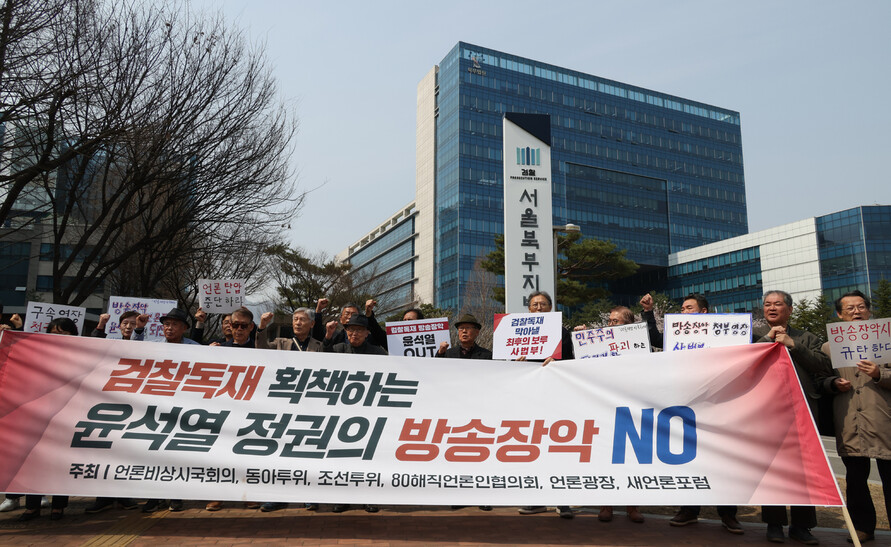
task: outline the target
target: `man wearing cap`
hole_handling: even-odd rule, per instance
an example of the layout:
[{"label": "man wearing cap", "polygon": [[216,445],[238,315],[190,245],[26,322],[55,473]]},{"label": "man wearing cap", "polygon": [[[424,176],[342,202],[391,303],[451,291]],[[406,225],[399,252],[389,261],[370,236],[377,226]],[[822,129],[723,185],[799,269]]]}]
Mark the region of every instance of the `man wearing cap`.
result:
[{"label": "man wearing cap", "polygon": [[477,359],[492,359],[492,352],[476,344],[476,341],[480,333],[481,325],[472,314],[465,314],[456,322],[454,326],[456,330],[459,343],[457,347],[449,348],[449,342],[442,342],[435,357],[452,358]]},{"label": "man wearing cap", "polygon": [[[388,355],[386,350],[367,341],[369,336],[368,321],[365,316],[355,314],[343,325],[347,341],[335,344],[332,338],[338,325],[338,321],[332,321],[326,324],[326,337],[323,344],[325,352],[372,355]],[[335,504],[332,511],[336,513],[340,513],[348,510],[352,507],[347,504]],[[365,504],[365,512],[376,513],[380,509],[376,506]]]},{"label": "man wearing cap", "polygon": [[369,336],[368,321],[365,316],[354,314],[349,319],[343,326],[346,334],[346,342],[334,343],[333,337],[337,328],[338,322],[333,320],[326,325],[326,337],[323,343],[325,352],[378,355],[387,355],[386,350],[376,345],[370,344],[367,340]]},{"label": "man wearing cap", "polygon": [[178,308],[173,308],[169,313],[159,318],[161,324],[165,343],[180,343],[192,345],[200,345],[199,343],[189,338],[184,337],[185,332],[189,329],[189,323],[190,317],[186,312]]},{"label": "man wearing cap", "polygon": [[[198,342],[184,337],[184,333],[189,329],[190,316],[184,311],[178,308],[174,308],[167,314],[159,318],[161,324],[164,337],[163,343],[178,343],[190,345],[200,345]],[[162,500],[154,499],[150,499],[143,506],[142,513],[151,513],[157,511]],[[181,499],[169,499],[169,510],[173,512],[178,512],[183,510],[183,503]]]}]

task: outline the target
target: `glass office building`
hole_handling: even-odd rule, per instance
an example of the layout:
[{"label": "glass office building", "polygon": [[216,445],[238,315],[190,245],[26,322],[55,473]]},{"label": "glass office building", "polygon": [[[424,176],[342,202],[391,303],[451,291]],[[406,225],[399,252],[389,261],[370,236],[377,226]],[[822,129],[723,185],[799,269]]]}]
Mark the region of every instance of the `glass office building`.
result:
[{"label": "glass office building", "polygon": [[772,228],[669,255],[668,294],[678,302],[693,291],[705,295],[714,312],[749,312],[760,308],[763,294],[766,290],[781,289],[791,293],[795,301],[817,298],[822,291],[828,301],[834,301],[842,294],[857,289],[871,296],[882,278],[891,280],[891,206],[878,205],[857,207]]},{"label": "glass office building", "polygon": [[505,112],[547,114],[551,117],[554,225],[577,224],[585,235],[613,241],[641,266],[643,274],[668,267],[668,253],[748,233],[739,113],[466,43],[458,43],[419,87],[418,144],[418,209],[430,224],[432,257],[419,256],[419,261],[432,260],[432,299],[438,307],[460,309],[466,285],[478,260],[494,249],[494,237],[502,232],[502,117]]}]

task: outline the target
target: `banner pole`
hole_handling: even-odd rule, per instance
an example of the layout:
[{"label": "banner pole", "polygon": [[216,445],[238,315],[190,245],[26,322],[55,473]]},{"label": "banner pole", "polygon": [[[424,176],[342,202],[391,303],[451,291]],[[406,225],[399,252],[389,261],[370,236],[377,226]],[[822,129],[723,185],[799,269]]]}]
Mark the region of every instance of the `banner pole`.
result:
[{"label": "banner pole", "polygon": [[851,536],[852,542],[855,547],[862,547],[858,537],[846,505],[842,506],[843,515],[845,520],[846,526]]}]

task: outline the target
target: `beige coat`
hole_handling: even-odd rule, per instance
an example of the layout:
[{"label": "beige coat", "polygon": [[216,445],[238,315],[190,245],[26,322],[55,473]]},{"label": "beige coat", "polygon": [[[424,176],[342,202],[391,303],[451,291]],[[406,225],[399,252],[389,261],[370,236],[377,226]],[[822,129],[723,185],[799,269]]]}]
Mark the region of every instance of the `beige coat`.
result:
[{"label": "beige coat", "polygon": [[[856,367],[844,367],[833,370],[833,374],[822,379],[822,386],[824,393],[834,393],[833,410],[838,454],[842,456],[855,456],[891,460],[891,364],[880,365],[880,378],[874,379],[863,373]],[[841,393],[835,391],[834,380],[840,377],[852,382],[852,389]],[[823,348],[824,353],[831,354],[827,343]]]},{"label": "beige coat", "polygon": [[[268,341],[267,329],[257,331],[255,343],[256,347],[261,349],[292,350],[295,344],[294,338],[275,338],[270,344]],[[311,337],[306,351],[313,352],[323,352],[323,343]]]}]

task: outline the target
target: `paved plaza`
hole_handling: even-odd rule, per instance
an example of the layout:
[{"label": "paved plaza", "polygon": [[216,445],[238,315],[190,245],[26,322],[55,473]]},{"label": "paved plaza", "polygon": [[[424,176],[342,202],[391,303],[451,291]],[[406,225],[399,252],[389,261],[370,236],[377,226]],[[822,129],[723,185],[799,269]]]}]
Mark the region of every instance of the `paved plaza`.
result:
[{"label": "paved plaza", "polygon": [[[655,514],[642,507],[647,520],[644,524],[633,524],[618,507],[612,523],[598,522],[595,508],[580,508],[573,520],[562,519],[554,512],[521,517],[513,507],[497,507],[488,513],[472,507],[456,510],[447,507],[383,506],[378,514],[369,514],[360,509],[338,514],[332,513],[329,505],[322,505],[320,511],[313,512],[294,505],[280,511],[268,513],[243,508],[243,504],[232,502],[219,512],[206,512],[204,502],[186,501],[186,511],[175,513],[164,511],[148,515],[137,511],[111,510],[95,515],[86,515],[83,511],[92,500],[84,498],[74,498],[62,521],[49,521],[48,514],[28,523],[16,522],[21,510],[0,514],[0,545],[81,546],[121,545],[152,547],[163,545],[366,545],[384,546],[411,545],[583,545],[616,546],[673,545],[698,546],[767,545],[764,525],[756,522],[757,508],[741,508],[741,518],[745,533],[739,537],[726,533],[718,520],[706,518],[682,528],[668,526],[668,514]],[[813,531],[824,546],[847,546],[845,530],[821,527]],[[877,541],[866,545],[891,546],[891,531],[877,531]]]}]

